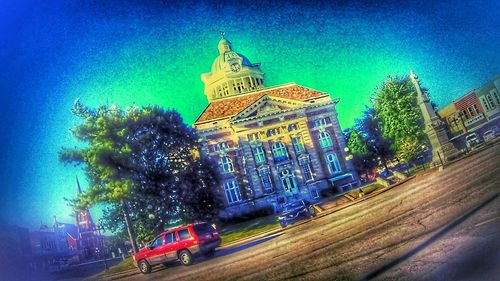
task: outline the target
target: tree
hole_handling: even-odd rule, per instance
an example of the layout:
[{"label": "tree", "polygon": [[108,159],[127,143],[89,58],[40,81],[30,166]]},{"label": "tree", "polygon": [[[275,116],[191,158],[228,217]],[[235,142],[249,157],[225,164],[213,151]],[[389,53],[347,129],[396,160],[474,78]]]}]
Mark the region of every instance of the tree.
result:
[{"label": "tree", "polygon": [[393,158],[393,153],[391,146],[392,141],[385,139],[380,128],[381,122],[376,116],[376,113],[373,108],[366,108],[361,119],[357,119],[354,128],[350,128],[348,139],[348,145],[353,155],[354,164],[360,173],[368,172],[379,164],[379,161],[388,170],[387,162]]},{"label": "tree", "polygon": [[394,141],[391,146],[392,150],[398,158],[407,161],[413,160],[419,153],[420,149],[425,142],[425,137],[423,129],[423,120],[416,99],[416,92],[414,86],[408,77],[389,77],[381,86],[372,98],[376,118],[380,120],[382,132],[385,139]]},{"label": "tree", "polygon": [[209,160],[199,157],[200,140],[195,131],[184,124],[179,114],[173,110],[164,110],[156,106],[132,107],[122,110],[115,106],[101,106],[96,109],[88,108],[78,100],[71,111],[84,121],[72,130],[76,139],[88,145],[84,148],[64,149],[60,150],[60,159],[66,163],[84,164],[90,187],[70,203],[77,209],[103,202],[108,206],[104,213],[105,224],[111,229],[117,231],[126,229],[134,249],[136,236],[143,241],[147,241],[154,234],[162,231],[171,224],[211,219],[216,216],[220,203],[210,187],[219,186],[220,180],[217,170]]}]

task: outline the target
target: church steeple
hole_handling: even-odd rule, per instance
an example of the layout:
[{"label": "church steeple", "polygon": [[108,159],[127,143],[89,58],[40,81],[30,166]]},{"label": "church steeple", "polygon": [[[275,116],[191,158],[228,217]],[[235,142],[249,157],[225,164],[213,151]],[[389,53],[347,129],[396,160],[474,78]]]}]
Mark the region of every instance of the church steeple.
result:
[{"label": "church steeple", "polygon": [[248,58],[234,51],[231,42],[225,38],[225,33],[221,31],[221,38],[218,43],[217,47],[219,52],[219,56],[217,56],[212,65],[211,72],[205,73],[200,76],[205,85],[205,94],[210,102],[216,100],[234,96],[264,88],[264,75],[260,68],[260,64],[252,64]]}]

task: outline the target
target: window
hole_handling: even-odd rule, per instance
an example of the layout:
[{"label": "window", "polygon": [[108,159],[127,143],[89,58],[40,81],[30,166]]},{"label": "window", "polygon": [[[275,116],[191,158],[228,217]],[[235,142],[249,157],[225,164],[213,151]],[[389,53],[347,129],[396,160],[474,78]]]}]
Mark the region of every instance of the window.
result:
[{"label": "window", "polygon": [[279,128],[276,128],[268,130],[267,135],[269,137],[280,134],[280,130]]},{"label": "window", "polygon": [[230,204],[241,201],[241,196],[238,184],[239,183],[235,180],[231,180],[224,183],[224,188],[228,204],[229,203]]},{"label": "window", "polygon": [[288,131],[291,132],[297,130],[298,130],[298,128],[297,124],[290,124],[288,128]]},{"label": "window", "polygon": [[247,136],[249,141],[255,141],[259,139],[258,134],[259,133],[251,133],[253,134],[248,134]]},{"label": "window", "polygon": [[227,156],[223,156],[219,161],[219,165],[221,169],[222,173],[230,173],[234,171],[234,168],[231,159]]},{"label": "window", "polygon": [[254,154],[255,160],[257,164],[262,164],[266,162],[266,158],[265,153],[262,147],[263,146],[258,146],[254,148]]},{"label": "window", "polygon": [[500,98],[498,94],[495,90],[491,90],[493,91],[490,91],[491,96],[492,95],[495,102],[497,106],[500,105]]},{"label": "window", "polygon": [[313,177],[309,162],[307,161],[302,161],[300,164],[301,167],[304,175],[304,179],[305,181],[309,181],[313,179]]},{"label": "window", "polygon": [[287,151],[285,145],[280,141],[276,141],[278,142],[275,142],[272,148],[273,156],[274,160],[277,162],[288,160],[288,156]]},{"label": "window", "polygon": [[294,148],[297,154],[302,153],[306,150],[305,149],[302,140],[302,139],[299,135],[299,137],[292,138],[292,143]]},{"label": "window", "polygon": [[314,121],[314,127],[320,127],[324,126],[328,123],[329,119],[327,118],[321,118],[323,119],[318,119]]},{"label": "window", "polygon": [[178,232],[179,240],[185,240],[191,238],[191,236],[188,229],[183,229],[179,231]]},{"label": "window", "polygon": [[298,190],[295,175],[289,170],[285,170],[281,172],[281,174],[282,182],[284,190],[287,195],[297,194]]},{"label": "window", "polygon": [[228,142],[220,142],[215,145],[215,151],[220,152],[227,150],[229,147],[227,143]]},{"label": "window", "polygon": [[175,241],[175,236],[173,232],[171,233],[169,233],[165,235],[165,244],[167,244],[174,243]]},{"label": "window", "polygon": [[324,131],[320,133],[319,137],[319,141],[321,148],[325,148],[332,147],[333,145],[332,140],[329,134],[325,131]]},{"label": "window", "polygon": [[473,107],[476,114],[479,114],[480,112],[478,106],[475,104],[473,104]]},{"label": "window", "polygon": [[483,104],[485,105],[486,111],[490,111],[491,109],[489,102],[483,97],[481,99]]},{"label": "window", "polygon": [[266,170],[262,170],[260,173],[260,175],[263,186],[264,191],[268,191],[268,192],[273,190],[273,186],[270,175],[270,172],[267,168]]},{"label": "window", "polygon": [[152,242],[150,247],[152,248],[150,249],[156,248],[162,245],[163,243],[163,236],[160,236],[158,237]]},{"label": "window", "polygon": [[335,153],[331,153],[326,155],[326,160],[329,172],[332,175],[336,173],[341,172],[341,169],[340,164],[337,157]]},{"label": "window", "polygon": [[489,103],[490,103],[490,107],[493,109],[496,108],[496,105],[491,95],[489,94],[487,95],[486,96],[486,97]]}]

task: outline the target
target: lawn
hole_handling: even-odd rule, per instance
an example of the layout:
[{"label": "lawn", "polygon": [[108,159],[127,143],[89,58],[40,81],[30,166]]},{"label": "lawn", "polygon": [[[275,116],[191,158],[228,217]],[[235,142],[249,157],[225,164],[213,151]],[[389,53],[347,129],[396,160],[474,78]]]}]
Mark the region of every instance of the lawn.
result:
[{"label": "lawn", "polygon": [[267,231],[272,229],[279,228],[279,223],[275,215],[269,215],[271,216],[262,217],[258,218],[248,221],[231,225],[224,226],[219,229],[218,230],[221,235],[222,239],[222,246],[226,245],[235,241],[259,234]]},{"label": "lawn", "polygon": [[105,272],[103,273],[106,275],[120,273],[131,269],[135,269],[136,268],[133,263],[133,258],[131,257],[129,257],[122,261],[116,265],[111,267]]}]

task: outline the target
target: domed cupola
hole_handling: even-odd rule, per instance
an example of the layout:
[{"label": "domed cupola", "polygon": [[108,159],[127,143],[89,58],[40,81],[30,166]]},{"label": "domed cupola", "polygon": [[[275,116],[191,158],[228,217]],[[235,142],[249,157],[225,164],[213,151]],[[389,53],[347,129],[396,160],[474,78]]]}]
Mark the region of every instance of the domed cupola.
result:
[{"label": "domed cupola", "polygon": [[231,42],[224,37],[224,33],[221,31],[221,38],[218,44],[219,56],[217,56],[212,64],[211,72],[202,74],[201,78],[205,85],[205,94],[209,101],[220,99],[257,90],[264,87],[264,75],[260,69],[260,64],[252,64],[249,59],[233,50]]}]

